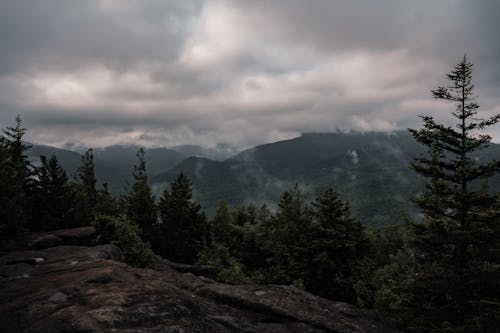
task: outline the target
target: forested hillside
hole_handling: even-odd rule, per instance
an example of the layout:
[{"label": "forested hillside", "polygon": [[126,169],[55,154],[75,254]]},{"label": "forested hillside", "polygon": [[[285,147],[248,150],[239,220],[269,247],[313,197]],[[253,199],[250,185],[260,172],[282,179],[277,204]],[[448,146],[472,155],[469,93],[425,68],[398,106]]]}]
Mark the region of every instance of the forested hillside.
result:
[{"label": "forested hillside", "polygon": [[[158,195],[183,171],[194,183],[194,196],[208,214],[213,215],[220,202],[224,201],[233,207],[251,203],[260,204],[265,203],[274,209],[282,192],[298,184],[305,198],[311,200],[328,186],[334,186],[351,205],[354,213],[366,224],[381,225],[401,222],[405,215],[412,216],[418,212],[409,199],[414,193],[423,190],[423,183],[409,168],[409,162],[424,153],[424,149],[406,132],[400,131],[392,133],[307,133],[297,138],[258,146],[244,151],[223,161],[212,160],[205,157],[184,155],[173,149],[158,148],[145,150],[149,183],[153,188],[153,192]],[[136,153],[139,147],[114,146],[94,151],[96,176],[98,182],[106,182],[110,191],[117,195],[123,193],[125,181],[130,181]],[[74,152],[43,146],[35,146],[28,151],[31,160],[36,161],[39,155],[55,154],[69,176],[75,173],[81,156]],[[500,157],[500,145],[492,144],[488,148],[474,153],[474,157],[483,162]],[[492,188],[500,188],[500,177],[496,176],[489,182]],[[186,153],[201,153],[201,148],[181,149]]]}]

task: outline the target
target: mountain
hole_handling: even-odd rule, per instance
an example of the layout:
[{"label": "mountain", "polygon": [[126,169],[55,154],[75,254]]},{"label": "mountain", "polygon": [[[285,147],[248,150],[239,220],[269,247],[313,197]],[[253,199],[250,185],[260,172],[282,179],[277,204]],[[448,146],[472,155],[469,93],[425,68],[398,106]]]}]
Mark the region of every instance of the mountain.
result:
[{"label": "mountain", "polygon": [[238,153],[239,152],[237,148],[230,145],[224,144],[218,144],[213,148],[208,148],[196,145],[180,145],[169,148],[180,153],[186,156],[200,157],[220,161],[222,161]]},{"label": "mountain", "polygon": [[[233,205],[252,202],[257,204],[266,203],[272,205],[277,203],[282,192],[298,184],[307,200],[311,200],[327,186],[333,185],[344,199],[349,201],[355,214],[365,223],[377,225],[401,221],[408,214],[413,215],[417,212],[408,199],[423,189],[423,181],[407,166],[411,160],[424,152],[409,133],[403,132],[389,133],[306,133],[297,138],[258,146],[244,151],[224,161],[219,162],[203,158],[189,158],[168,171],[152,178],[153,185],[158,189],[163,187],[181,172],[186,173],[194,183],[195,197],[209,213],[213,212],[221,200]],[[488,149],[479,153],[476,158],[483,160],[500,157],[500,146],[492,144]],[[497,188],[500,184],[497,177],[490,186]]]},{"label": "mountain", "polygon": [[40,165],[40,156],[44,155],[48,157],[54,154],[69,176],[75,174],[80,164],[81,160],[81,156],[79,153],[72,151],[49,146],[45,145],[41,145],[31,144],[31,148],[27,151],[28,158],[33,165]]}]

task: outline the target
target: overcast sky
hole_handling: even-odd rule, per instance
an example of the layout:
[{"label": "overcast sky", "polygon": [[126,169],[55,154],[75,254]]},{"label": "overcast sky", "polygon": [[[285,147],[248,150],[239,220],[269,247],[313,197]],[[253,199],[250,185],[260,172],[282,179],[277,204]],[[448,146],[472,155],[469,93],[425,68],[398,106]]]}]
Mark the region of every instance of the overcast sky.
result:
[{"label": "overcast sky", "polygon": [[[243,147],[294,137],[302,132],[343,130],[388,131],[421,125],[416,115],[432,115],[445,122],[454,107],[431,99],[430,90],[445,83],[445,75],[465,53],[475,65],[473,75],[483,116],[500,112],[500,1],[496,0],[337,0],[220,0],[0,0],[0,126],[12,125],[16,114],[20,113],[29,132],[28,140],[58,146],[75,143],[94,147],[120,143],[134,143],[149,146],[166,146],[191,143],[211,146],[219,142]],[[496,141],[500,141],[500,128],[493,133]]]}]

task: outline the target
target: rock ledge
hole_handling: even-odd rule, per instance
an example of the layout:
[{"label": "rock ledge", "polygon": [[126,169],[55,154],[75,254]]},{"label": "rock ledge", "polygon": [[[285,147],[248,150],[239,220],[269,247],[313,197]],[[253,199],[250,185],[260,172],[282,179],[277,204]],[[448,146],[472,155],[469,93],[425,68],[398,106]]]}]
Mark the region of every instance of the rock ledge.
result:
[{"label": "rock ledge", "polygon": [[178,272],[175,267],[159,269],[139,269],[130,267],[123,262],[123,256],[119,249],[112,245],[90,246],[59,245],[51,248],[7,253],[0,258],[0,327],[3,332],[130,332],[142,333],[223,332],[275,332],[394,332],[350,304],[329,301],[290,286],[266,285],[251,285],[231,286],[189,273]]}]

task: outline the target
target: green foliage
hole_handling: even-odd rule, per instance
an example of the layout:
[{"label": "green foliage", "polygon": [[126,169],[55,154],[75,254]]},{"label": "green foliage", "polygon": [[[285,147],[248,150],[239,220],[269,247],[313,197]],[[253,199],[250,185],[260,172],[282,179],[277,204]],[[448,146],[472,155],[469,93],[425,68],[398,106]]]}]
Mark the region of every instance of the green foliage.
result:
[{"label": "green foliage", "polygon": [[392,225],[387,225],[380,229],[372,229],[367,226],[364,230],[364,247],[367,251],[367,255],[357,262],[352,274],[356,277],[357,280],[354,285],[354,289],[357,297],[356,304],[361,307],[368,308],[373,308],[376,298],[376,293],[381,285],[379,278],[381,268],[392,262],[391,258],[396,255],[402,249],[405,226],[399,223]]},{"label": "green foliage", "polygon": [[498,195],[490,192],[486,186],[478,186],[477,180],[485,181],[500,170],[500,161],[479,161],[472,156],[474,152],[488,145],[492,137],[479,132],[500,121],[500,114],[486,120],[476,119],[478,106],[473,93],[472,75],[472,64],[464,57],[447,76],[451,84],[432,91],[435,98],[456,103],[456,111],[451,113],[457,120],[455,127],[436,123],[432,117],[423,117],[424,124],[421,130],[410,130],[418,142],[427,147],[429,155],[417,158],[411,166],[415,171],[427,179],[427,190],[414,199],[424,215],[424,221],[413,223],[404,249],[394,261],[381,272],[381,285],[376,303],[398,315],[402,322],[417,331],[452,332],[484,332],[487,327],[496,328],[500,322],[500,217]]},{"label": "green foliage", "polygon": [[198,264],[210,265],[216,267],[219,271],[217,276],[217,280],[225,283],[234,284],[243,284],[251,282],[250,278],[245,275],[244,267],[235,257],[231,255],[227,247],[219,243],[213,243],[207,248],[202,250],[199,255]]},{"label": "green foliage", "polygon": [[269,219],[270,213],[266,206],[261,207],[258,211],[253,205],[241,207],[235,211],[231,211],[225,202],[222,202],[217,210],[216,214],[213,219],[209,221],[209,246],[201,251],[199,261],[203,263],[210,263],[216,265],[221,271],[218,277],[219,280],[230,283],[265,282],[263,275],[264,267],[266,267],[266,260],[268,256],[263,248],[262,224]]},{"label": "green foliage", "polygon": [[98,232],[97,243],[110,243],[119,247],[122,251],[128,264],[137,267],[147,267],[150,262],[151,262],[153,255],[148,243],[144,243],[141,239],[140,234],[140,228],[133,222],[128,219],[124,216],[119,216],[97,215],[93,223]]},{"label": "green foliage", "polygon": [[146,242],[151,242],[153,235],[153,227],[156,222],[157,216],[155,200],[148,183],[144,153],[144,149],[141,148],[137,153],[138,162],[134,167],[133,177],[135,182],[129,187],[126,195],[125,196],[125,204],[126,216],[142,230],[142,239]]},{"label": "green foliage", "polygon": [[366,239],[362,225],[352,217],[349,205],[340,199],[332,187],[323,192],[312,204],[312,221],[310,229],[310,243],[308,251],[314,259],[313,263],[309,269],[310,277],[306,280],[306,288],[325,297],[355,302],[356,296],[353,287],[357,277],[353,272],[359,260],[368,254],[368,239]]},{"label": "green foliage", "polygon": [[264,242],[264,248],[271,254],[267,260],[268,269],[266,273],[266,280],[272,283],[291,284],[303,279],[303,274],[308,274],[305,265],[307,260],[312,259],[307,256],[308,236],[309,232],[308,227],[309,222],[307,218],[306,205],[297,185],[292,190],[284,192],[280,200],[278,211],[265,227],[267,236]]},{"label": "green foliage", "polygon": [[234,270],[231,259],[235,260],[237,271],[242,272],[254,282],[294,285],[325,297],[352,302],[356,302],[355,284],[361,277],[357,268],[368,252],[367,239],[361,224],[352,217],[347,203],[339,199],[336,193],[329,187],[311,206],[306,205],[298,186],[283,193],[276,213],[272,215],[265,205],[258,210],[253,206],[243,207],[231,212],[224,203],[220,205],[216,215],[210,222],[212,246],[203,252],[204,260],[207,256],[211,261]]},{"label": "green foliage", "polygon": [[120,210],[118,202],[116,198],[112,196],[112,195],[108,189],[107,183],[104,183],[101,189],[97,190],[96,195],[96,203],[94,209],[95,213],[103,215],[116,216],[120,215]]},{"label": "green foliage", "polygon": [[159,203],[160,223],[156,226],[155,237],[153,243],[153,247],[156,252],[164,257],[174,261],[186,263],[194,263],[197,259],[198,254],[202,248],[206,246],[206,238],[208,230],[205,216],[201,211],[200,205],[192,201],[192,190],[190,181],[182,172],[171,185],[171,190],[165,189],[160,199]]}]

